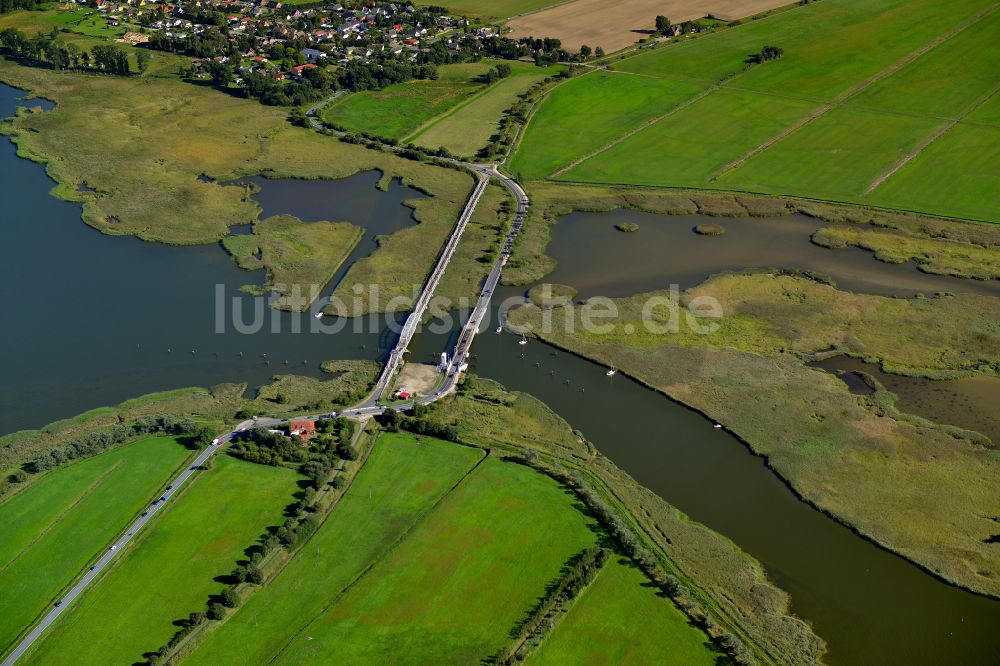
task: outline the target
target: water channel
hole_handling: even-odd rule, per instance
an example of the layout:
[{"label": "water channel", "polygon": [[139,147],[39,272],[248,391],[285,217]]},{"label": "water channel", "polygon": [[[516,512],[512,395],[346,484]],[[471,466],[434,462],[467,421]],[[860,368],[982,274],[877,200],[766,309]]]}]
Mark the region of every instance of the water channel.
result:
[{"label": "water channel", "polygon": [[[279,371],[317,374],[318,361],[336,358],[378,358],[392,339],[382,330],[345,330],[333,335],[291,333],[294,321],[307,331],[310,316],[266,311],[264,329],[254,335],[216,331],[215,284],[244,307],[252,303],[237,287],[264,276],[240,271],[219,247],[175,248],[104,236],[81,223],[79,207],[48,196],[52,184],[40,166],[17,158],[9,142],[0,143],[0,241],[6,252],[0,273],[6,316],[0,332],[0,433],[32,426],[155,390],[230,381],[260,384]],[[802,502],[739,441],[694,412],[622,376],[607,378],[602,367],[537,342],[520,347],[513,336],[486,331],[474,346],[473,370],[542,399],[631,475],[694,518],[724,534],[761,561],[774,581],[791,594],[794,608],[831,645],[830,662],[838,664],[1000,664],[1000,603],[942,583],[904,560],[869,543]],[[336,184],[342,194],[332,195],[329,182],[313,184],[325,199],[315,214],[266,199],[272,181],[259,182],[264,214],[291,213],[307,219],[345,220],[375,230],[371,216],[396,216],[405,224],[410,212],[401,202],[413,194],[398,186],[385,194],[374,189],[375,174],[363,174]],[[565,255],[553,280],[611,295],[649,288],[650,282],[613,263],[593,265],[583,272]],[[412,357],[434,361],[455,330],[419,334]],[[20,92],[0,85],[0,115],[11,115]],[[906,266],[879,266],[901,276],[927,277]],[[552,248],[558,259],[566,250],[557,225]],[[583,284],[566,271],[606,278]],[[641,245],[651,245],[648,219],[635,238],[646,237]],[[831,257],[855,255],[877,265],[861,252],[830,252]],[[672,259],[675,247],[666,243],[659,253]],[[744,269],[754,262],[720,261]],[[710,244],[726,237],[698,239]]]}]

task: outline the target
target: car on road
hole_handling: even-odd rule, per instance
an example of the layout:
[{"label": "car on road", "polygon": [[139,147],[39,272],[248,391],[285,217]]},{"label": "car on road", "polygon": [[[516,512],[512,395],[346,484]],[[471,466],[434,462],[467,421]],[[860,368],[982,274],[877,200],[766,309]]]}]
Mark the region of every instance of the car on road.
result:
[{"label": "car on road", "polygon": [[169,485],[168,484],[167,490],[171,490],[173,488],[173,484]]},{"label": "car on road", "polygon": [[54,606],[56,607],[60,607],[62,604],[63,603],[62,600],[58,600],[60,601],[55,602]]},{"label": "car on road", "polygon": [[[141,513],[141,517],[146,517],[148,515],[148,511]],[[155,502],[154,503],[155,505]]]},{"label": "car on road", "polygon": [[167,500],[167,496],[165,495],[161,497],[159,501],[165,501]]},{"label": "car on road", "polygon": [[117,549],[117,545],[112,545],[110,548],[111,551],[115,551]]}]

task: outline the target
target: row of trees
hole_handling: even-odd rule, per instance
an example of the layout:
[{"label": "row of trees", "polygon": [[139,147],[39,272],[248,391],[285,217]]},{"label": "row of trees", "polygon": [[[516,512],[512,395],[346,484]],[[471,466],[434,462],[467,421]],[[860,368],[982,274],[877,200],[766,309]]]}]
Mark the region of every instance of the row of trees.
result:
[{"label": "row of trees", "polygon": [[431,436],[448,441],[459,442],[458,430],[455,425],[447,425],[434,422],[428,418],[430,408],[422,405],[414,405],[414,416],[406,416],[394,410],[388,410],[378,418],[380,423],[387,431],[396,432],[400,430]]},{"label": "row of trees", "polygon": [[[33,36],[13,28],[0,30],[0,52],[31,63],[48,66],[57,69],[81,69],[94,70],[117,75],[127,75],[131,73],[127,51],[116,45],[95,45],[90,53],[82,49],[72,42],[66,43],[58,39],[58,31],[54,30],[50,33],[38,33]],[[144,71],[149,61],[149,54],[141,51],[138,58],[140,72]]]},{"label": "row of trees", "polygon": [[493,662],[505,665],[522,663],[546,634],[552,630],[556,622],[589,583],[591,583],[610,558],[611,552],[601,547],[595,546],[578,553],[571,561],[558,582],[550,587],[547,592],[517,629],[513,642],[504,652],[494,656]]},{"label": "row of trees", "polygon": [[44,0],[0,0],[0,14],[6,13],[20,9],[33,9],[43,4]]},{"label": "row of trees", "polygon": [[[141,417],[133,425],[117,424],[106,430],[89,433],[72,441],[67,445],[55,448],[31,461],[25,466],[24,471],[34,474],[57,468],[74,460],[90,457],[121,444],[140,435],[160,433],[185,437],[191,444],[201,446],[207,445],[213,438],[213,431],[205,426],[201,426],[191,419],[180,419],[170,415],[156,417]],[[25,475],[19,480],[27,480]]]}]

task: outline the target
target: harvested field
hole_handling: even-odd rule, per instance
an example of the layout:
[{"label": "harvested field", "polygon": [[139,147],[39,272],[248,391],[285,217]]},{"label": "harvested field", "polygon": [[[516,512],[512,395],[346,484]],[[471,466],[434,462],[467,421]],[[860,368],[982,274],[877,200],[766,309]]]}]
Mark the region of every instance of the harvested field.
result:
[{"label": "harvested field", "polygon": [[623,0],[617,3],[609,3],[604,0],[578,0],[512,20],[509,24],[513,31],[510,36],[516,38],[526,36],[549,36],[561,39],[564,47],[571,51],[578,50],[583,43],[593,47],[601,46],[607,52],[620,50],[651,34],[657,15],[666,15],[674,24],[711,15],[724,20],[733,20],[760,13],[788,4],[785,0]]}]

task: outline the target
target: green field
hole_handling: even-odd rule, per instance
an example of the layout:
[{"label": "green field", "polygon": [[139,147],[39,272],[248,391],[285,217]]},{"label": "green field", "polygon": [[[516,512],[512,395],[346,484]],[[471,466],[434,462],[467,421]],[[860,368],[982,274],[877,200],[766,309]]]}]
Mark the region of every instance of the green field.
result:
[{"label": "green field", "polygon": [[485,146],[497,131],[499,121],[503,113],[518,101],[518,97],[539,81],[560,71],[561,67],[556,66],[541,68],[529,63],[511,62],[512,76],[499,82],[438,118],[410,138],[415,143],[432,149],[444,146],[455,155],[474,156],[477,151]]},{"label": "green field", "polygon": [[535,113],[525,131],[522,141],[510,164],[510,171],[525,180],[541,178],[620,137],[624,129],[633,129],[665,113],[678,104],[695,96],[704,86],[689,83],[603,72],[597,72],[581,76],[554,89]]},{"label": "green field", "polygon": [[142,440],[49,473],[0,506],[0,520],[4,535],[0,545],[0,650],[9,646],[17,636],[37,615],[46,610],[52,599],[81,572],[90,560],[110,543],[131,518],[143,508],[190,452],[168,436]]},{"label": "green field", "polygon": [[[726,90],[704,97],[664,120],[656,123],[611,148],[598,159],[589,160],[566,172],[563,179],[593,182],[625,182],[647,185],[669,182],[676,185],[697,187],[707,185],[719,167],[736,159],[791,123],[808,115],[816,106],[810,102]],[[709,132],[704,131],[706,126],[713,128]]]},{"label": "green field", "polygon": [[[1000,14],[988,0],[967,0],[947,4],[929,0],[823,0],[732,28],[651,50],[611,65],[620,73],[590,72],[557,88],[538,108],[510,165],[510,171],[527,179],[550,178],[585,182],[726,189],[880,205],[926,213],[1000,221],[1000,188],[988,186],[1000,177],[993,130],[1000,124],[1000,90],[996,77],[1000,56],[993,42],[1000,27]],[[766,44],[784,49],[782,59],[748,67],[743,60]],[[972,174],[973,178],[956,178],[955,157],[971,146],[978,147],[968,165],[957,165],[958,172]],[[673,113],[666,113],[699,90],[708,95]],[[946,196],[931,191],[939,181],[953,185]],[[950,122],[958,125],[932,141]],[[687,92],[671,90],[670,85],[687,85]],[[807,118],[812,111],[826,111],[813,120]],[[924,155],[947,155],[942,161]],[[637,105],[636,95],[648,96]]]},{"label": "green field", "polygon": [[405,139],[434,117],[447,111],[486,87],[477,79],[495,64],[489,60],[476,63],[466,63],[440,66],[438,80],[414,80],[390,86],[381,90],[364,91],[347,95],[330,106],[323,113],[323,119],[352,131],[359,131],[391,139]]},{"label": "green field", "polygon": [[632,563],[617,557],[613,557],[527,662],[543,666],[551,664],[626,665],[658,664],[676,666],[714,665],[719,655],[711,653],[712,648],[701,630],[691,625],[687,617],[649,586],[646,577]]},{"label": "green field", "polygon": [[235,659],[241,663],[267,663],[317,615],[372,562],[377,560],[438,500],[475,465],[481,454],[473,450],[428,439],[418,442],[411,436],[400,434],[381,438],[347,494],[318,532],[277,578],[255,594],[219,628],[209,635],[189,657],[187,663],[216,664]]},{"label": "green field", "polygon": [[[899,115],[885,116],[876,112],[839,108],[810,123],[808,127],[791,135],[717,180],[717,185],[733,189],[777,193],[790,192],[807,196],[860,199],[867,188],[882,172],[915,149],[921,140],[930,135],[944,123],[939,120]],[[879,133],[865,131],[874,126],[880,127]]]},{"label": "green field", "polygon": [[142,659],[144,653],[157,650],[178,630],[172,622],[186,618],[192,610],[206,610],[208,595],[221,593],[225,585],[214,580],[231,572],[248,546],[253,545],[268,526],[281,525],[284,507],[292,503],[298,475],[290,469],[251,464],[221,455],[211,470],[204,472],[189,489],[185,490],[149,530],[53,630],[32,655],[33,664],[81,663],[134,663]]},{"label": "green field", "polygon": [[459,486],[414,532],[333,606],[298,635],[278,661],[287,664],[344,662],[351,663],[479,663],[510,642],[509,631],[544,593],[546,584],[557,579],[562,566],[571,556],[595,543],[592,521],[574,508],[574,498],[554,481],[527,468],[490,458]]}]

